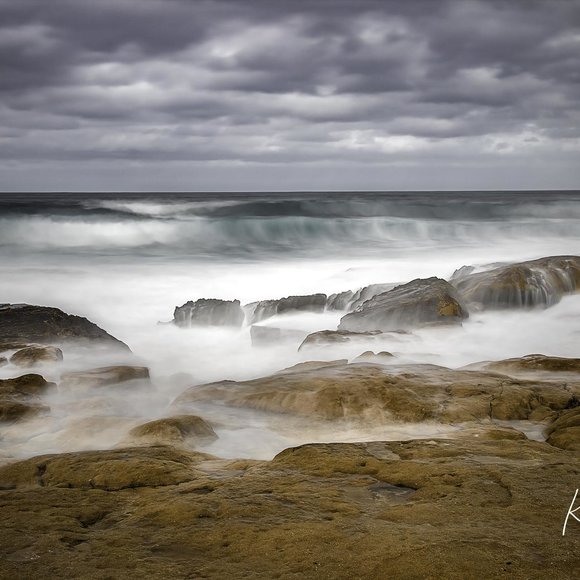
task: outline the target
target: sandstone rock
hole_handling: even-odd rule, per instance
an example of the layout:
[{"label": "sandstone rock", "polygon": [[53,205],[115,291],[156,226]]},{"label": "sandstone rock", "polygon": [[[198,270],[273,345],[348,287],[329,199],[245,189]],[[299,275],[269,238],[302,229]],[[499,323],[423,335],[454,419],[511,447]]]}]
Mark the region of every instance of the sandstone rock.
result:
[{"label": "sandstone rock", "polygon": [[482,441],[461,439],[405,442],[307,445],[284,451],[270,462],[219,461],[165,447],[111,452],[107,451],[37,458],[0,469],[2,516],[0,523],[0,573],[7,578],[168,578],[311,578],[375,580],[379,578],[513,579],[575,578],[578,570],[576,535],[580,525],[571,520],[565,538],[561,535],[563,516],[577,486],[580,456],[543,443],[502,439]]},{"label": "sandstone rock", "polygon": [[87,342],[106,345],[128,351],[128,346],[118,340],[96,325],[85,318],[68,314],[56,308],[21,304],[5,304],[0,306],[0,339],[6,343],[10,341],[18,342],[19,341],[45,343],[55,342],[60,343],[71,341]]},{"label": "sandstone rock", "polygon": [[218,402],[234,407],[244,407],[275,413],[285,413],[322,420],[360,420],[366,425],[402,421],[408,422],[435,421],[454,424],[469,421],[548,419],[580,397],[580,386],[549,382],[517,380],[497,373],[453,370],[431,365],[382,365],[363,363],[350,365],[343,361],[325,363],[304,363],[267,377],[243,382],[225,381],[192,387],[179,396],[174,403],[175,408],[185,408],[193,402],[214,403]]},{"label": "sandstone rock", "polygon": [[358,340],[366,340],[371,339],[383,334],[379,331],[356,332],[345,330],[324,330],[312,333],[307,336],[300,345],[298,349],[300,351],[306,348],[316,346],[326,346],[338,344],[343,344]]},{"label": "sandstone rock", "polygon": [[135,444],[146,445],[176,445],[191,443],[205,442],[218,438],[211,425],[198,416],[192,415],[180,415],[177,416],[155,420],[136,427],[129,432],[128,439]]},{"label": "sandstone rock", "polygon": [[54,383],[48,382],[40,375],[36,374],[27,374],[16,378],[8,379],[0,379],[0,397],[16,399],[20,400],[38,397],[47,394],[57,386]]},{"label": "sandstone rock", "polygon": [[495,268],[488,271],[463,276],[452,281],[466,301],[480,304],[484,307],[493,309],[541,307],[548,307],[559,302],[563,295],[578,291],[580,287],[580,256],[556,256]]},{"label": "sandstone rock", "polygon": [[546,431],[547,438],[547,442],[557,447],[572,451],[580,451],[580,399],[574,400],[575,407],[563,411],[556,420],[552,422]]},{"label": "sandstone rock", "polygon": [[40,364],[59,362],[63,360],[63,354],[61,349],[53,346],[29,346],[19,350],[10,358],[10,362],[16,366],[27,367],[31,367]]},{"label": "sandstone rock", "polygon": [[387,351],[383,351],[376,353],[372,351],[367,351],[356,357],[353,361],[354,363],[361,362],[367,362],[379,364],[390,364],[393,360],[395,358],[393,354]]},{"label": "sandstone rock", "polygon": [[256,347],[270,346],[274,346],[278,344],[292,342],[298,343],[304,339],[306,332],[300,330],[271,327],[264,326],[252,325],[250,329],[250,334],[252,345]]},{"label": "sandstone rock", "polygon": [[40,456],[21,462],[0,467],[0,489],[7,489],[31,486],[76,488],[81,489],[101,489],[111,491],[131,488],[173,485],[194,479],[197,474],[193,468],[196,462],[213,457],[205,454],[181,452],[171,447],[153,447],[151,448],[130,448],[106,451],[90,451],[57,455]]},{"label": "sandstone rock", "polygon": [[177,326],[185,328],[196,326],[229,326],[240,327],[244,321],[244,313],[238,300],[229,301],[216,299],[200,299],[194,302],[190,301],[180,307],[176,307],[174,313],[174,322]]},{"label": "sandstone rock", "polygon": [[254,324],[272,317],[278,315],[286,314],[294,312],[322,312],[326,309],[327,296],[324,294],[312,294],[314,295],[292,296],[275,300],[267,300],[249,304],[244,307],[248,324]]},{"label": "sandstone rock", "polygon": [[[505,360],[483,363],[484,367],[491,370],[507,373],[525,373],[541,371],[549,373],[558,373],[563,372],[576,373],[580,373],[580,358],[568,358],[548,356],[540,354],[532,354],[519,358],[505,359]],[[479,363],[480,367],[483,364]]]},{"label": "sandstone rock", "polygon": [[360,331],[379,330],[384,331],[417,328],[428,324],[445,322],[451,324],[457,324],[468,317],[468,313],[455,289],[446,281],[436,278],[418,279],[379,295],[363,303],[357,310],[344,316],[340,321],[339,330]]},{"label": "sandstone rock", "polygon": [[78,372],[72,372],[63,374],[59,386],[62,389],[72,389],[80,387],[89,388],[95,388],[124,383],[135,380],[142,380],[149,381],[149,369],[145,367],[123,365],[121,366],[102,367]]}]

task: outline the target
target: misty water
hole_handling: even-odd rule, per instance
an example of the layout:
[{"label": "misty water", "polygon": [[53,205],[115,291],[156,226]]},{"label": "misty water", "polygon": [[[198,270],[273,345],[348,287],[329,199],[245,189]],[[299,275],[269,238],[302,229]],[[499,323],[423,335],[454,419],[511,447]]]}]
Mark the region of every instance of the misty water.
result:
[{"label": "misty water", "polygon": [[[120,444],[130,429],[146,420],[172,415],[171,401],[188,387],[222,379],[245,380],[264,376],[306,360],[352,359],[366,350],[393,352],[397,363],[427,363],[457,368],[471,363],[540,353],[561,356],[578,356],[580,343],[580,295],[565,297],[559,304],[544,310],[474,312],[462,327],[422,329],[412,334],[297,352],[301,338],[253,348],[249,329],[202,328],[182,329],[170,324],[175,307],[199,298],[239,299],[244,304],[258,300],[321,292],[329,294],[377,283],[404,283],[419,277],[437,276],[448,279],[463,264],[483,269],[497,263],[513,262],[560,254],[580,255],[580,192],[481,193],[337,194],[169,194],[147,195],[113,194],[68,194],[6,195],[0,196],[0,255],[2,259],[0,303],[26,303],[57,307],[69,313],[86,317],[132,347],[132,356],[83,347],[65,346],[63,363],[33,369],[58,383],[61,373],[118,363],[141,364],[150,368],[154,389],[56,392],[50,399],[51,416],[3,428],[0,441],[1,458],[29,456],[49,452],[113,447]],[[420,425],[368,425],[306,421],[207,404],[190,410],[212,422],[220,439],[203,449],[218,456],[269,458],[286,447],[312,441],[346,441],[421,437],[450,432],[455,427],[424,423]],[[269,318],[260,325],[309,332],[335,328],[344,312],[304,313]],[[0,368],[0,379],[22,374],[22,370],[10,365]]]}]

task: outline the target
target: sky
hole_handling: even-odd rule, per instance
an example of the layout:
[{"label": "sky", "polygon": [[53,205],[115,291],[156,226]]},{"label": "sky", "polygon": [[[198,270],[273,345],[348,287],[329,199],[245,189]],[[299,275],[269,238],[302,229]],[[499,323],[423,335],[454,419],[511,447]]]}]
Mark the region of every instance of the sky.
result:
[{"label": "sky", "polygon": [[526,189],[580,189],[580,0],[92,0],[0,0],[0,191],[208,191]]}]

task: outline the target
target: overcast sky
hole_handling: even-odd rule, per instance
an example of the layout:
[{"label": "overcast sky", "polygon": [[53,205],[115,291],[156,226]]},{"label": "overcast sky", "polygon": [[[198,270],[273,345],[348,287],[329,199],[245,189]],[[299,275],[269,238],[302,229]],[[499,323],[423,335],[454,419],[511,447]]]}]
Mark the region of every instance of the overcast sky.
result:
[{"label": "overcast sky", "polygon": [[507,189],[580,188],[580,0],[223,0],[0,0],[0,190],[140,190]]}]

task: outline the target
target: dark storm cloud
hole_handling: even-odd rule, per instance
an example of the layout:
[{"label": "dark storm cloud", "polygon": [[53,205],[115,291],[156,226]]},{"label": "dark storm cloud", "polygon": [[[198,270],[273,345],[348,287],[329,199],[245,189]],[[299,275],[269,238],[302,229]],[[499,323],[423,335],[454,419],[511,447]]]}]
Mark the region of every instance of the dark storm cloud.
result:
[{"label": "dark storm cloud", "polygon": [[[369,164],[424,166],[445,158],[451,165],[485,165],[486,170],[512,163],[515,174],[531,160],[577,160],[580,144],[580,2],[573,0],[405,0],[286,0],[99,0],[91,3],[80,0],[0,0],[0,156],[14,167],[37,167],[40,162],[64,163],[93,161],[140,160],[151,162],[214,161],[229,164],[287,164],[290,175],[292,164]],[[0,186],[8,190],[23,173],[16,170]]]}]

